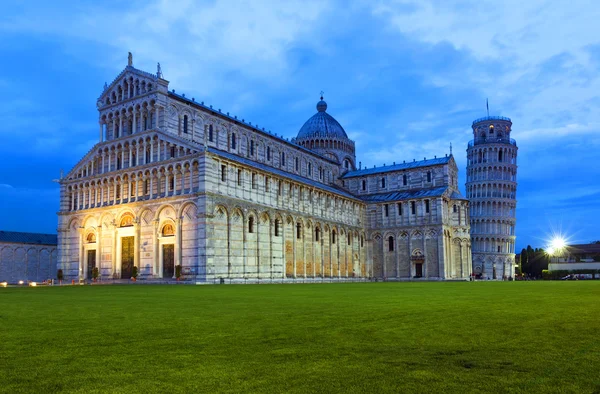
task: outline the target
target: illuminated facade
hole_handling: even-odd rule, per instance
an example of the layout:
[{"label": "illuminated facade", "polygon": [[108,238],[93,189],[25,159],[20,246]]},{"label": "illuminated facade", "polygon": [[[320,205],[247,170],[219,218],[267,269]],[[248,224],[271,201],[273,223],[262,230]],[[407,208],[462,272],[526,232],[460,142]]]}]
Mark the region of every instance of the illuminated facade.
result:
[{"label": "illuminated facade", "polygon": [[316,112],[291,141],[170,90],[159,68],[155,75],[134,68],[130,57],[129,65],[103,92],[98,101],[99,119],[99,141],[60,182],[61,190],[58,239],[59,265],[69,278],[89,278],[94,267],[98,267],[102,278],[129,278],[136,266],[141,278],[173,278],[176,265],[181,265],[183,278],[207,283],[220,278],[261,281],[279,280],[343,280],[376,277],[398,280],[418,278],[437,279],[467,279],[471,273],[468,203],[458,192],[458,171],[452,156],[369,169],[357,169],[354,143],[341,126],[328,112],[322,97]]},{"label": "illuminated facade", "polygon": [[466,189],[471,205],[470,215],[473,262],[473,273],[485,279],[501,279],[514,276],[515,256],[515,242],[517,170],[517,148],[515,140],[510,137],[512,122],[508,117],[489,116],[474,121],[472,126],[474,138],[469,144],[467,151],[468,160]]}]

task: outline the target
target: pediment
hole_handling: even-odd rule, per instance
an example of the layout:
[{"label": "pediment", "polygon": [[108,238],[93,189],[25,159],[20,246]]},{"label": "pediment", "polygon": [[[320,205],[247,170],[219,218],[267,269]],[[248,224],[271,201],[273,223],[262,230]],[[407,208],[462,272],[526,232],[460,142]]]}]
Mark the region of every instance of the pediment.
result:
[{"label": "pediment", "polygon": [[127,66],[115,79],[110,85],[105,85],[103,91],[98,100],[97,105],[98,109],[108,107],[122,102],[131,99],[159,90],[168,91],[168,81],[160,78],[155,74],[150,73],[137,69],[132,66]]}]

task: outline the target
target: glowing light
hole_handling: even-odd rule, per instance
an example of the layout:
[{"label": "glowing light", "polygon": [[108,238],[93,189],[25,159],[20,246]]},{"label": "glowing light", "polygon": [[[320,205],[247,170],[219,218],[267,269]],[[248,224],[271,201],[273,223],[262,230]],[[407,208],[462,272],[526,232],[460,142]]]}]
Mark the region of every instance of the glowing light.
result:
[{"label": "glowing light", "polygon": [[22,280],[21,279],[18,283],[20,284],[18,285],[23,285],[24,281]]},{"label": "glowing light", "polygon": [[37,283],[35,282],[30,282],[29,286],[30,285],[32,287],[36,287],[37,285]]},{"label": "glowing light", "polygon": [[557,237],[551,240],[551,246],[555,251],[559,251],[562,249],[566,246],[566,242],[563,238]]},{"label": "glowing light", "polygon": [[8,283],[6,282],[2,282],[1,281],[0,286],[5,287],[7,287]]},{"label": "glowing light", "polygon": [[555,250],[551,245],[548,249],[547,247],[547,254],[549,255],[553,255],[555,251]]}]

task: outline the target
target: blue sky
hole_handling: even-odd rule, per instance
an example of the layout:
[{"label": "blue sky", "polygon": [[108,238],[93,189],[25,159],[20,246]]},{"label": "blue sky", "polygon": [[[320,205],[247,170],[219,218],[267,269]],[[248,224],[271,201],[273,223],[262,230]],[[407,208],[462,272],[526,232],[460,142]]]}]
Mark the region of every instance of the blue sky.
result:
[{"label": "blue sky", "polygon": [[434,1],[288,1],[141,1],[19,2],[4,4],[0,22],[0,226],[0,230],[56,232],[59,193],[56,182],[62,168],[67,172],[97,141],[98,129],[96,103],[105,81],[110,83],[126,65],[128,51],[133,52],[134,66],[154,73],[159,61],[170,88],[290,138],[314,112],[320,90],[324,90],[329,111],[356,142],[358,160],[368,166],[445,155],[452,143],[464,190],[467,142],[471,139],[471,121],[485,115],[485,100],[489,97],[490,113],[513,118],[513,136],[519,145],[517,247],[544,246],[551,233],[563,232],[575,243],[600,239],[600,23],[600,9],[594,1]]}]

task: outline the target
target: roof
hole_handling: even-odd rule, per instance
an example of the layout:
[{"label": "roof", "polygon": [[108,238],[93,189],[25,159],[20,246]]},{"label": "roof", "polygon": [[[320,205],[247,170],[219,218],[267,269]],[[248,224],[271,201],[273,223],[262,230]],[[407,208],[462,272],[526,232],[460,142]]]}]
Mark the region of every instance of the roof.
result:
[{"label": "roof", "polygon": [[317,105],[318,112],[308,119],[301,128],[296,138],[299,139],[303,139],[320,137],[331,138],[344,138],[349,139],[345,131],[338,121],[326,112],[327,105],[322,99]]},{"label": "roof", "polygon": [[451,199],[456,200],[462,200],[469,201],[469,199],[463,196],[458,192],[454,190],[450,196]]},{"label": "roof", "polygon": [[0,231],[0,242],[11,243],[33,244],[36,245],[57,245],[57,234],[28,233],[24,232]]},{"label": "roof", "polygon": [[274,133],[270,131],[266,131],[264,127],[262,129],[255,125],[254,126],[249,122],[247,122],[243,119],[238,119],[237,116],[233,116],[229,115],[229,112],[223,113],[220,109],[216,110],[212,108],[212,105],[208,106],[203,103],[205,102],[197,103],[194,99],[190,99],[173,91],[169,91],[168,95],[202,109],[210,112],[214,115],[227,119],[232,122],[237,123],[271,138],[276,139],[297,149],[323,160],[339,165],[338,162],[315,151],[304,147],[296,143]]},{"label": "roof", "polygon": [[386,166],[372,168],[366,169],[368,168],[348,172],[341,177],[343,178],[349,178],[370,175],[376,174],[417,168],[444,164],[448,163],[452,157],[452,155],[444,157],[424,160]]},{"label": "roof", "polygon": [[334,186],[314,181],[314,180],[297,175],[248,159],[214,148],[208,146],[207,150],[209,152],[235,162],[267,172],[302,183],[334,193],[354,200],[360,200],[360,198],[351,194],[344,190]]},{"label": "roof", "polygon": [[361,199],[366,202],[383,202],[403,200],[420,198],[431,197],[439,197],[443,195],[449,187],[445,186],[441,187],[427,189],[416,189],[404,191],[399,191],[387,193],[369,195],[365,196],[361,196]]}]

